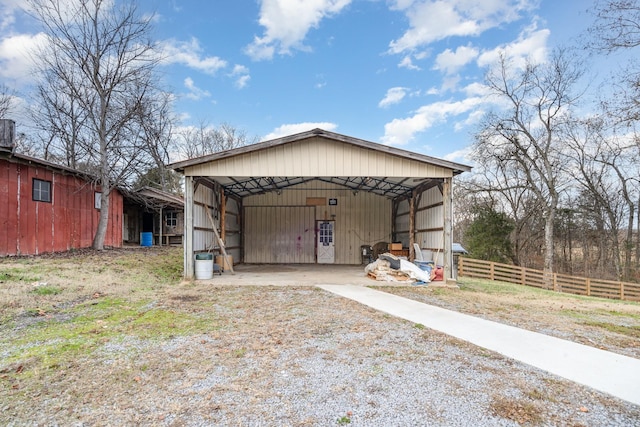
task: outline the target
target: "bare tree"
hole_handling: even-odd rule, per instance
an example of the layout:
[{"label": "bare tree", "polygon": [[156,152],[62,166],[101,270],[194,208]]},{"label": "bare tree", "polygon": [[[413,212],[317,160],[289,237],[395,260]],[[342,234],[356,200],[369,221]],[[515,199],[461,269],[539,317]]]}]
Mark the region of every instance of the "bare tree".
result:
[{"label": "bare tree", "polygon": [[201,121],[198,126],[183,128],[179,133],[178,151],[183,158],[193,158],[252,144],[258,142],[258,137],[249,137],[246,132],[235,127],[227,123],[224,123],[217,127],[212,126],[205,121]]},{"label": "bare tree", "polygon": [[564,145],[559,133],[559,128],[576,99],[570,91],[581,75],[580,69],[564,50],[556,50],[547,63],[539,64],[528,62],[523,69],[516,69],[506,56],[502,54],[498,66],[486,75],[486,86],[499,101],[507,104],[508,108],[495,111],[487,115],[476,135],[475,147],[493,158],[507,169],[517,169],[522,173],[527,185],[544,211],[545,228],[544,247],[544,270],[552,273],[554,265],[554,221],[561,193],[564,186],[562,168],[564,161]]},{"label": "bare tree", "polygon": [[590,40],[590,46],[595,49],[608,53],[621,48],[631,48],[640,46],[640,3],[636,0],[597,0],[592,10],[596,20],[594,24],[589,30],[592,36]]},{"label": "bare tree", "polygon": [[[583,194],[591,201],[586,209],[591,209],[593,214],[603,216],[599,222],[604,226],[603,231],[609,239],[612,262],[616,273],[615,278],[627,280],[631,279],[632,255],[634,248],[633,234],[636,215],[636,203],[639,191],[638,168],[639,154],[635,142],[629,135],[621,136],[617,134],[615,128],[611,130],[604,119],[592,118],[570,122],[567,127],[567,142],[573,153],[571,170],[574,174],[576,183],[583,188]],[[601,265],[601,275],[606,269]],[[607,259],[604,253],[599,259]],[[601,251],[606,250],[602,246]]]},{"label": "bare tree", "polygon": [[[91,133],[87,131],[89,116],[89,111],[83,108],[82,103],[70,89],[80,85],[80,81],[77,76],[70,75],[71,82],[62,82],[55,78],[55,73],[48,70],[43,70],[43,76],[48,76],[37,83],[35,90],[35,99],[29,111],[35,132],[40,137],[42,155],[44,159],[76,169],[81,166],[81,160],[84,156],[82,148],[90,145]],[[50,73],[54,75],[49,78]]]},{"label": "bare tree", "polygon": [[[620,225],[623,225],[623,218],[626,216],[627,221],[622,248],[624,253],[624,269],[621,276],[625,280],[631,280],[631,265],[632,253],[634,248],[633,239],[633,228],[636,211],[635,199],[638,193],[638,160],[637,153],[630,151],[628,146],[626,147],[618,145],[615,141],[609,141],[607,155],[599,160],[610,169],[612,175],[612,180],[615,184],[615,188],[609,188],[610,193],[612,191],[617,194],[620,201]],[[620,257],[619,239],[617,231],[623,227],[616,228],[615,238],[615,242],[618,247],[615,253],[616,257]]]},{"label": "bare tree", "polygon": [[[608,55],[618,51],[636,52],[640,46],[640,2],[636,0],[597,0],[592,9],[595,20],[589,31],[592,37],[588,39],[589,46],[596,51]],[[636,141],[633,158],[638,156],[638,139],[637,124],[640,119],[640,62],[637,55],[631,58],[607,84],[614,87],[614,95],[602,102],[605,109],[605,114],[615,122],[616,131],[610,133],[607,137],[608,146],[617,139],[616,134],[626,134]],[[619,152],[620,144],[614,144],[614,150],[612,155],[615,161],[611,167],[621,186],[620,193],[628,207],[627,233],[625,240],[625,277],[630,275],[631,252],[634,245],[632,237],[633,227],[633,215],[640,207],[640,196],[634,195],[633,187],[637,185],[637,173],[634,162],[629,163],[627,159],[629,151]],[[635,244],[636,249],[635,263],[640,261],[640,234],[638,232]],[[636,198],[636,209],[630,198]],[[640,214],[636,222],[640,227]],[[619,125],[626,128],[621,133]],[[621,168],[616,166],[621,163],[626,164]],[[630,180],[634,173],[636,174],[634,179]],[[620,154],[616,155],[617,150]]]},{"label": "bare tree", "polygon": [[[154,78],[153,72],[158,61],[150,38],[152,17],[140,17],[134,2],[114,2],[107,0],[80,0],[72,2],[57,0],[28,0],[31,13],[39,20],[47,37],[47,46],[36,56],[44,79],[48,79],[65,99],[61,103],[52,94],[45,91],[42,102],[49,107],[47,117],[52,132],[59,132],[65,144],[72,143],[74,152],[79,151],[86,165],[96,172],[101,190],[101,214],[93,244],[94,249],[103,249],[109,217],[109,197],[113,188],[126,182],[147,159],[144,142],[135,128],[136,117],[146,101],[152,97]],[[78,108],[79,129],[71,130],[82,136],[77,138],[63,124],[70,116],[73,108]],[[52,114],[57,105],[65,105],[68,111],[60,115]]]},{"label": "bare tree", "polygon": [[151,165],[145,170],[138,170],[137,184],[153,185],[157,186],[164,191],[179,192],[176,184],[179,183],[173,171],[165,167],[170,161],[171,151],[174,147],[173,137],[177,120],[172,110],[173,100],[173,95],[169,93],[158,93],[158,95],[141,106],[137,113],[135,125],[152,161]]},{"label": "bare tree", "polygon": [[607,164],[609,156],[604,144],[601,120],[592,119],[583,121],[573,121],[566,126],[567,144],[571,151],[572,166],[567,169],[571,172],[576,183],[580,186],[579,190],[580,198],[588,203],[579,203],[579,208],[584,211],[585,216],[593,219],[598,231],[599,252],[597,266],[601,272],[604,268],[608,245],[603,237],[608,236],[612,241],[612,247],[614,252],[613,265],[618,279],[621,275],[621,266],[617,231],[619,226],[619,216],[616,192],[609,191],[615,183],[611,182],[610,169]]},{"label": "bare tree", "polygon": [[[591,36],[586,43],[594,51],[607,54],[622,50],[630,50],[640,48],[640,2],[636,0],[597,0],[592,10],[595,20],[589,31]],[[614,78],[613,83],[616,94],[603,102],[608,110],[609,114],[624,122],[636,121],[640,120],[640,63],[636,57],[628,62]]]},{"label": "bare tree", "polygon": [[12,107],[13,92],[9,89],[6,85],[0,84],[0,119],[7,118],[7,114],[11,111]]},{"label": "bare tree", "polygon": [[[544,225],[540,223],[539,219],[542,215],[534,193],[530,190],[525,174],[517,164],[504,162],[495,156],[493,151],[485,151],[492,148],[488,145],[476,145],[474,155],[479,164],[474,170],[474,174],[469,178],[463,180],[457,185],[466,189],[467,195],[460,203],[471,204],[468,208],[473,210],[475,206],[482,205],[506,214],[513,220],[514,229],[512,233],[513,263],[517,265],[534,268],[540,265],[539,261],[540,255],[539,250],[541,237],[544,233]],[[468,194],[472,193],[473,197],[469,198]]]}]

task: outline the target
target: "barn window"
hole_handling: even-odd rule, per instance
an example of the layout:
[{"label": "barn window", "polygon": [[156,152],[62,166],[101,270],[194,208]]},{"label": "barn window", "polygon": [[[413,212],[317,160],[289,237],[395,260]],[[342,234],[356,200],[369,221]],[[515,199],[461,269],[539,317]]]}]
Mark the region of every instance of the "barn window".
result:
[{"label": "barn window", "polygon": [[33,180],[32,193],[32,197],[34,201],[51,202],[51,181],[46,181],[34,178]]},{"label": "barn window", "polygon": [[176,227],[177,225],[177,212],[167,212],[165,215],[165,223],[167,227]]}]

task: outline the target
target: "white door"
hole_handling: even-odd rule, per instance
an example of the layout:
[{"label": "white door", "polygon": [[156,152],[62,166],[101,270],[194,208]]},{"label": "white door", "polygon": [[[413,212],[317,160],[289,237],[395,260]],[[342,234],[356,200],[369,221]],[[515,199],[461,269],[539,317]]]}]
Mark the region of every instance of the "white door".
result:
[{"label": "white door", "polygon": [[317,229],[317,263],[322,264],[333,264],[335,260],[334,231],[334,221],[319,221]]}]

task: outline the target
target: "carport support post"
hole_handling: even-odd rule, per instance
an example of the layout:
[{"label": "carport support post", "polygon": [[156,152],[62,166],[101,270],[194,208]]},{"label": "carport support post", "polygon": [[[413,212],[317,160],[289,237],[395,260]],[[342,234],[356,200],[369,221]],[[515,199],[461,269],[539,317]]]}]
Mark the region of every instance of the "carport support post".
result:
[{"label": "carport support post", "polygon": [[409,200],[409,260],[414,262],[415,258],[415,251],[414,247],[415,239],[415,215],[416,199],[417,191],[414,189]]},{"label": "carport support post", "polygon": [[444,221],[443,240],[444,281],[450,281],[454,280],[452,269],[453,265],[452,246],[452,210],[453,206],[452,201],[452,178],[444,178],[442,190],[443,196],[443,217]]},{"label": "carport support post", "polygon": [[159,209],[159,235],[158,242],[159,246],[162,246],[163,232],[163,209],[161,206]]},{"label": "carport support post", "polygon": [[184,279],[192,279],[194,276],[193,241],[193,230],[194,222],[193,218],[194,204],[194,184],[193,177],[189,176],[185,176],[185,194],[184,217]]},{"label": "carport support post", "polygon": [[220,206],[220,236],[223,242],[226,244],[226,197],[224,193],[224,189],[220,186],[220,201],[221,199]]}]

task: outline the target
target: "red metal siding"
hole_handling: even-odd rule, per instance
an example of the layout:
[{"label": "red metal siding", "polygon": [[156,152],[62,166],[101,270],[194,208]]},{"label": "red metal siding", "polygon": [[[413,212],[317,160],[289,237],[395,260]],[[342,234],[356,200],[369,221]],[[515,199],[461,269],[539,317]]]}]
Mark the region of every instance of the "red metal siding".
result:
[{"label": "red metal siding", "polygon": [[[89,183],[75,176],[59,172],[35,164],[14,163],[1,159],[0,167],[0,256],[36,254],[57,251],[65,251],[70,249],[90,247],[99,221],[100,211],[94,208],[94,194],[97,190]],[[122,225],[123,197],[117,190],[113,190],[110,197],[109,220],[105,245],[115,247],[122,247]],[[52,203],[32,201],[32,186],[33,178],[51,182]]]}]

